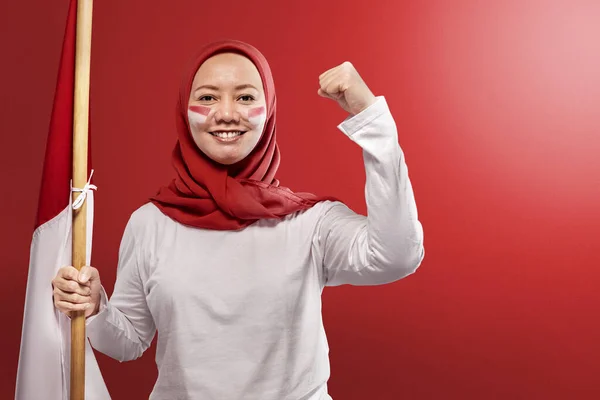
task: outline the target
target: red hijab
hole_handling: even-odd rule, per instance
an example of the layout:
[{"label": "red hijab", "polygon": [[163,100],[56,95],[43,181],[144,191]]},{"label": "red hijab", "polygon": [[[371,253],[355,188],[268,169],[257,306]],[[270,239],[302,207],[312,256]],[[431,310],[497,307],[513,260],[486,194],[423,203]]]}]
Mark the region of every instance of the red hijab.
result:
[{"label": "red hijab", "polygon": [[[241,229],[262,218],[281,218],[289,214],[310,208],[319,201],[336,199],[328,197],[318,197],[309,193],[294,193],[290,189],[281,187],[275,177],[280,161],[280,153],[276,141],[276,97],[273,78],[267,60],[257,49],[248,44],[238,41],[227,40],[209,44],[203,48],[195,59],[180,88],[179,100],[177,106],[176,123],[178,139],[172,155],[172,162],[177,175],[170,184],[161,188],[155,196],[150,199],[165,215],[187,226],[218,230],[236,230]],[[234,52],[249,58],[257,68],[261,77],[266,98],[267,118],[261,138],[251,153],[243,160],[233,165],[228,166],[217,163],[209,158],[198,148],[191,135],[187,118],[188,101],[194,76],[202,63],[212,56],[224,52]]]}]

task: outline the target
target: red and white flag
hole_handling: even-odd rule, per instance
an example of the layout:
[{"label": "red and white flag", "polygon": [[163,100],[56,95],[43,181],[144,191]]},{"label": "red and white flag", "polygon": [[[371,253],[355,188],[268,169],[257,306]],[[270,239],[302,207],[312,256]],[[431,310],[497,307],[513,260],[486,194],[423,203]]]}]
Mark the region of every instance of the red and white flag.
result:
[{"label": "red and white flag", "polygon": [[[71,265],[72,248],[71,243],[72,210],[71,193],[73,112],[76,17],[77,0],[71,0],[64,39],[58,79],[46,149],[36,222],[30,249],[30,257],[15,398],[17,400],[69,400],[71,322],[69,318],[54,308],[51,282],[61,266]],[[86,340],[85,399],[111,399],[90,344]],[[87,213],[87,266],[90,262],[93,216],[93,193],[86,189]],[[88,165],[91,169],[91,160],[88,156]]]}]

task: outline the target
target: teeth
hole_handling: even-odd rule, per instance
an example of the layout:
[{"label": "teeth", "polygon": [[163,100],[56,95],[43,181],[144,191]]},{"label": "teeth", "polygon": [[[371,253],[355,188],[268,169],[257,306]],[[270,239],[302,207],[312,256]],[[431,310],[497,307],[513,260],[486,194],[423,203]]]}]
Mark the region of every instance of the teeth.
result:
[{"label": "teeth", "polygon": [[212,132],[213,135],[216,136],[220,138],[233,138],[240,135],[242,133],[239,131],[235,131],[237,132]]}]

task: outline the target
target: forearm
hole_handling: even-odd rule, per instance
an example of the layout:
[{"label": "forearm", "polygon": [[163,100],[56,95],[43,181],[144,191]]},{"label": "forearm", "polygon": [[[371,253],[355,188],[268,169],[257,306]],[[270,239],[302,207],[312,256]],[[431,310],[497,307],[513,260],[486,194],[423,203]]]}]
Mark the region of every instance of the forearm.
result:
[{"label": "forearm", "polygon": [[396,126],[384,99],[380,97],[377,102],[362,113],[345,121],[338,127],[362,148],[366,175],[365,196],[367,207],[367,217],[360,216],[338,207],[326,220],[325,225],[329,233],[325,263],[328,274],[328,286],[346,283],[361,285],[370,285],[392,282],[414,272],[423,260],[423,230],[418,218],[416,204],[403,152],[398,143]]},{"label": "forearm", "polygon": [[[139,358],[150,345],[155,329],[153,323],[144,322],[144,332],[138,332],[130,320],[118,307],[107,300],[107,295],[102,288],[99,313],[87,319],[86,324],[87,335],[93,348],[108,356],[122,362],[133,360]],[[145,341],[143,337],[150,337]]]}]

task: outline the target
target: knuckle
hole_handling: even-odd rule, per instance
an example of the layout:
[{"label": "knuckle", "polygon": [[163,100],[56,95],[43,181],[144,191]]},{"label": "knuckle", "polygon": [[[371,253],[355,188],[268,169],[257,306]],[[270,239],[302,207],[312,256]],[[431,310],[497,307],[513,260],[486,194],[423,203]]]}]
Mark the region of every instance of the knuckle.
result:
[{"label": "knuckle", "polygon": [[85,297],[78,294],[74,294],[72,297],[72,302],[75,303],[81,303],[85,301]]},{"label": "knuckle", "polygon": [[59,269],[59,275],[63,275],[67,274],[70,270],[71,267],[69,266],[63,266],[63,267]]}]

